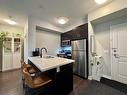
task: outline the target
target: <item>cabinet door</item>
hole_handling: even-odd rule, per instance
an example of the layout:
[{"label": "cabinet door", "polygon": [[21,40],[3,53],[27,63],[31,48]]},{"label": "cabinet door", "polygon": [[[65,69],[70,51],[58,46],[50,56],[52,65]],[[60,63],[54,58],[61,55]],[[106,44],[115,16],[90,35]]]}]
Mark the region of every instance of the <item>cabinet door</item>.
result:
[{"label": "cabinet door", "polygon": [[80,35],[79,32],[78,34],[79,30],[80,29],[77,28],[73,29],[71,33],[72,33],[72,40],[76,40],[80,39]]},{"label": "cabinet door", "polygon": [[72,40],[73,38],[72,31],[68,31],[70,32],[67,32],[67,36],[68,40]]},{"label": "cabinet door", "polygon": [[14,38],[14,51],[13,49],[14,53],[20,53],[21,49],[21,45],[20,47],[21,43],[20,38]]},{"label": "cabinet door", "polygon": [[88,37],[88,24],[84,24],[84,25],[79,26],[72,30],[64,33],[62,34],[61,35],[61,41],[64,40],[76,40],[87,39]]},{"label": "cabinet door", "polygon": [[88,37],[88,24],[85,24],[80,26],[79,25],[79,29],[80,39],[87,39]]},{"label": "cabinet door", "polygon": [[86,24],[79,26],[72,30],[72,37],[73,35],[72,40],[76,40],[87,39],[88,37],[88,25]]},{"label": "cabinet door", "polygon": [[2,71],[11,70],[12,68],[12,61],[13,57],[12,59],[12,53],[5,53],[3,56],[3,62],[2,67]]},{"label": "cabinet door", "polygon": [[21,43],[20,38],[14,38],[14,43],[12,44],[14,44],[13,57],[13,69],[20,68],[21,66],[20,62],[21,56]]},{"label": "cabinet door", "polygon": [[12,38],[9,37],[7,38],[6,39],[3,44],[4,44],[3,51],[3,59],[2,62],[3,60],[2,65],[2,71],[11,70],[12,68],[12,57],[13,59],[12,54]]},{"label": "cabinet door", "polygon": [[12,53],[12,38],[8,38],[10,37],[6,38],[6,39],[3,44],[4,45],[3,50],[3,54],[8,54]]},{"label": "cabinet door", "polygon": [[73,89],[73,64],[71,63],[67,65],[65,65],[60,67],[60,71],[61,72],[57,73],[56,81],[56,85],[58,93],[58,95],[68,95]]},{"label": "cabinet door", "polygon": [[61,34],[61,40],[71,40],[72,39],[72,35],[71,31],[68,31],[68,32]]},{"label": "cabinet door", "polygon": [[61,41],[64,40],[68,40],[66,36],[66,33],[62,33],[64,34],[61,34]]},{"label": "cabinet door", "polygon": [[13,69],[21,68],[21,64],[20,61],[21,57],[20,53],[13,53]]}]

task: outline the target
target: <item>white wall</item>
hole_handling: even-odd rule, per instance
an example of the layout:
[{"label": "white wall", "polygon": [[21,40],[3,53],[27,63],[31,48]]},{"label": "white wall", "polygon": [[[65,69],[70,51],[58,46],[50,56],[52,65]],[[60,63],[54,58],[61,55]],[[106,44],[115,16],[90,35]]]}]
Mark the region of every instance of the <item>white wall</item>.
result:
[{"label": "white wall", "polygon": [[123,23],[127,23],[127,16],[123,16],[125,17],[121,17],[110,21],[107,21],[94,25],[94,30],[96,41],[96,52],[98,55],[102,55],[103,57],[103,65],[104,63],[103,73],[104,75],[111,76],[111,65],[110,52],[111,54],[110,49],[110,27],[113,25],[115,25]]},{"label": "white wall", "polygon": [[[108,16],[108,15],[123,9],[127,8],[127,0],[113,0],[113,2],[110,2],[112,3],[106,5],[106,6],[100,8],[88,14],[88,26],[89,24],[88,29],[88,31],[89,35],[88,33],[89,37],[89,75],[90,77],[92,73],[91,70],[92,70],[91,67],[91,63],[93,63],[93,56],[91,55],[90,48],[91,47],[90,44],[91,44],[90,41],[90,37],[92,34],[93,36],[95,32],[94,28],[94,24],[93,26],[92,21],[94,21],[94,20],[102,18]],[[108,46],[104,46],[106,47],[102,50],[102,49],[99,51],[99,47],[98,49],[98,53],[99,52],[109,52],[104,50],[107,50]],[[110,69],[109,67],[109,72],[107,71],[103,72],[107,75],[110,75]],[[103,35],[101,34],[97,35],[100,37],[98,37],[98,39],[101,39],[101,36],[100,36],[98,35]],[[99,44],[96,45],[100,46],[100,49],[101,48],[104,47]],[[108,37],[110,35],[107,33],[108,34],[104,35]],[[102,27],[101,24],[99,25],[101,26],[95,26],[98,27]],[[106,43],[110,42],[108,41],[108,40],[104,42]],[[108,53],[105,55],[103,56],[106,56],[108,55]],[[108,61],[106,63],[110,61],[108,59]],[[104,26],[103,27],[107,27],[105,26]]]},{"label": "white wall", "polygon": [[28,16],[28,18],[26,22],[25,29],[25,38],[24,47],[25,45],[24,52],[24,57],[25,55],[24,59],[26,63],[28,61],[28,57],[32,56],[32,52],[36,47],[36,26],[38,26],[52,30],[57,33],[57,32],[61,32],[61,28],[60,30],[59,28],[54,26],[49,23],[47,23],[45,22],[30,16]]},{"label": "white wall", "polygon": [[89,21],[93,21],[94,20],[102,17],[110,14],[123,9],[126,8],[127,8],[127,0],[112,0],[114,1],[105,6],[93,11],[94,12],[92,12],[88,14]]},{"label": "white wall", "polygon": [[10,35],[11,35],[19,33],[22,35],[24,35],[24,28],[15,26],[8,25],[0,24],[0,32],[8,32],[9,34]]},{"label": "white wall", "polygon": [[25,24],[24,31],[24,61],[27,62],[28,52],[28,19]]},{"label": "white wall", "polygon": [[[93,58],[91,52],[91,42],[90,44],[91,40],[90,42],[91,38],[90,40],[92,34],[93,36],[94,34],[94,32],[93,27],[90,21],[88,21],[88,37],[89,47],[88,45],[89,49],[89,62],[88,60],[89,64],[89,76],[93,75],[92,74],[92,68],[91,64],[93,64]],[[88,18],[88,20],[89,20],[89,19]]]},{"label": "white wall", "polygon": [[69,26],[63,30],[63,33],[71,30],[78,26],[88,23],[88,15],[84,17],[84,20],[83,18],[80,22],[72,23],[74,24]]},{"label": "white wall", "polygon": [[60,34],[47,31],[39,30],[37,30],[36,35],[36,47],[40,48],[44,47],[48,50],[48,54],[51,55],[55,55],[56,56],[60,48]]}]

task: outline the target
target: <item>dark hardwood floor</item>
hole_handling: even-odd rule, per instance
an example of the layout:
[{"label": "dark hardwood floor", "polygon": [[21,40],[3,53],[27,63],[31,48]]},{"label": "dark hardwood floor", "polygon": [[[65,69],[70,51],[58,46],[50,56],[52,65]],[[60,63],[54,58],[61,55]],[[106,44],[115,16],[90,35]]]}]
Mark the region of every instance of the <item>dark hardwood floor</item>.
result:
[{"label": "dark hardwood floor", "polygon": [[23,92],[22,85],[21,74],[21,70],[16,70],[14,71],[10,71],[2,73],[1,71],[0,76],[0,95],[24,95]]},{"label": "dark hardwood floor", "polygon": [[[127,95],[127,94],[124,93],[119,90],[113,88],[104,84],[93,80],[93,81],[86,80],[78,77],[74,75],[74,88],[72,92],[71,91],[70,95]],[[23,90],[22,85],[21,70],[14,70],[16,71],[12,71],[1,73],[0,74],[0,95],[24,95],[24,94]]]},{"label": "dark hardwood floor", "polygon": [[73,89],[74,88],[72,92],[71,91],[70,95],[79,95],[79,91],[80,93],[84,87],[84,90],[86,88],[90,85],[89,84],[91,81],[83,79],[79,77],[74,75],[73,78],[73,83],[74,81],[73,87],[74,85]]},{"label": "dark hardwood floor", "polygon": [[[22,86],[21,74],[21,70],[14,70],[16,71],[11,71],[1,73],[3,72],[0,73],[0,95],[24,95],[23,89]],[[82,87],[82,85],[85,85],[86,88],[88,86],[88,82],[90,81],[86,80],[85,80],[76,76],[74,76],[74,89],[73,93],[72,91],[70,95],[79,95],[75,93],[78,93],[76,92],[75,91],[75,89],[80,89],[78,88]]]}]

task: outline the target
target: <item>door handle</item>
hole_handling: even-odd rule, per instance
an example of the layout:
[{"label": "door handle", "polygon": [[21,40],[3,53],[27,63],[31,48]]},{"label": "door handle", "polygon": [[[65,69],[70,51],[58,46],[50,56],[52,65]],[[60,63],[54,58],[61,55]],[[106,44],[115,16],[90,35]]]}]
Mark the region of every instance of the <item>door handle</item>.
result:
[{"label": "door handle", "polygon": [[115,59],[116,58],[120,58],[118,54],[114,54]]},{"label": "door handle", "polygon": [[112,48],[113,52],[117,52],[117,48]]}]

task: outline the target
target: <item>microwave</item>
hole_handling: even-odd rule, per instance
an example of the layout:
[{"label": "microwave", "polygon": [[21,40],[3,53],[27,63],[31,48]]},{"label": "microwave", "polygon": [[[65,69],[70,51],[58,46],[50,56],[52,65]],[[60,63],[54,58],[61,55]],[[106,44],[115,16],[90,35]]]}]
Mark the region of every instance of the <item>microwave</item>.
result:
[{"label": "microwave", "polygon": [[62,44],[63,47],[70,46],[71,46],[71,40],[64,40],[63,39]]}]

